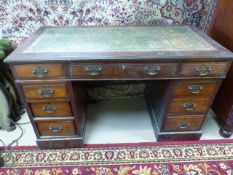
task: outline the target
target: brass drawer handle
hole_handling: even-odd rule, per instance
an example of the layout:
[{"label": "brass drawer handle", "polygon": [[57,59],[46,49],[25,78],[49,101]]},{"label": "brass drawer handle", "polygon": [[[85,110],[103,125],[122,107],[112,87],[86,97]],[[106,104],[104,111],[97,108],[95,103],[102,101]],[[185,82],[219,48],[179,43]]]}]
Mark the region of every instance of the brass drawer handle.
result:
[{"label": "brass drawer handle", "polygon": [[52,106],[46,105],[47,106],[42,106],[42,109],[46,112],[50,114],[54,113],[55,111],[56,113],[56,108],[57,110],[56,106]]},{"label": "brass drawer handle", "polygon": [[200,93],[203,89],[203,86],[199,85],[191,85],[189,86],[188,87],[188,88],[192,94],[196,94]]},{"label": "brass drawer handle", "polygon": [[190,111],[196,108],[197,106],[197,104],[193,103],[186,103],[182,105],[184,106],[183,107],[188,111]]},{"label": "brass drawer handle", "polygon": [[62,126],[49,126],[49,129],[53,131],[53,132],[57,132],[56,133],[61,131],[62,130]]},{"label": "brass drawer handle", "polygon": [[145,73],[147,73],[149,75],[154,75],[158,74],[159,70],[160,72],[161,67],[159,66],[145,66],[144,69]]},{"label": "brass drawer handle", "polygon": [[85,66],[85,71],[89,74],[95,76],[95,75],[99,75],[100,73],[103,69],[103,67],[98,65],[88,65],[90,66]]},{"label": "brass drawer handle", "polygon": [[36,67],[33,71],[32,69],[32,74],[39,78],[42,78],[46,76],[46,74],[47,76],[49,71],[46,69],[40,66],[38,67]]},{"label": "brass drawer handle", "polygon": [[43,89],[39,90],[39,94],[43,97],[50,97],[54,94],[54,90],[52,89],[48,89],[50,88],[47,89]]},{"label": "brass drawer handle", "polygon": [[213,67],[211,66],[202,65],[197,67],[195,68],[197,69],[195,69],[198,74],[202,76],[208,75],[212,70],[213,72]]},{"label": "brass drawer handle", "polygon": [[181,129],[185,129],[189,127],[190,125],[190,123],[188,122],[178,122],[177,125],[177,127]]}]

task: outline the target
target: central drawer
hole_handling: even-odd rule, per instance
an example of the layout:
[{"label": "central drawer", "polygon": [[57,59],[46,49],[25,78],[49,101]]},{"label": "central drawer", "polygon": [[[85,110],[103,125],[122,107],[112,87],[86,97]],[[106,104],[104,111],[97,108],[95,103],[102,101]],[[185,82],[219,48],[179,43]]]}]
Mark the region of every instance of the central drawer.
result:
[{"label": "central drawer", "polygon": [[87,64],[81,63],[83,64],[72,64],[69,66],[70,76],[74,78],[93,79],[109,78],[120,77],[126,77],[127,79],[134,78],[147,78],[160,77],[164,77],[175,76],[177,71],[177,64],[175,63],[157,63],[143,64],[133,63],[135,64],[123,63],[113,64],[109,63],[99,64],[101,63],[91,64]]},{"label": "central drawer", "polygon": [[30,105],[32,113],[34,117],[67,117],[72,116],[72,114],[71,107],[69,102],[40,102],[36,103],[31,103]]}]

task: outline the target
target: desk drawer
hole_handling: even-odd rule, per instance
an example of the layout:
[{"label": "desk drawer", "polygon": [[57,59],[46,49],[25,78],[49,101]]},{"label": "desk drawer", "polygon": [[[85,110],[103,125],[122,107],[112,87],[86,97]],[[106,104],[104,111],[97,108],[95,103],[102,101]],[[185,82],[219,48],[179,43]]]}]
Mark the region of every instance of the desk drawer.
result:
[{"label": "desk drawer", "polygon": [[72,114],[70,104],[69,102],[40,102],[36,103],[32,103],[30,104],[33,116],[36,117],[65,117],[72,116]]},{"label": "desk drawer", "polygon": [[171,93],[171,96],[174,97],[186,96],[193,97],[211,97],[213,94],[215,90],[217,85],[217,81],[195,80],[186,80],[182,81],[183,80],[174,82]]},{"label": "desk drawer", "polygon": [[150,78],[162,76],[174,76],[176,73],[177,68],[177,64],[175,63],[164,63],[144,64],[126,64],[122,63],[116,64],[101,64],[95,63],[97,64],[74,64],[70,65],[70,73],[71,77],[86,78],[100,78],[123,77],[125,76],[133,78],[147,77]]},{"label": "desk drawer", "polygon": [[177,68],[177,64],[175,63],[156,63],[152,64],[124,64],[126,73],[128,75],[139,77],[145,77],[152,78],[150,77],[170,76],[174,76],[176,73]]},{"label": "desk drawer", "polygon": [[207,98],[186,98],[184,99],[173,99],[169,101],[167,112],[170,113],[181,113],[185,114],[200,113],[205,113],[207,111],[209,103],[209,99]]},{"label": "desk drawer", "polygon": [[60,98],[64,98],[68,97],[68,93],[67,89],[66,84],[45,84],[43,85],[24,85],[22,86],[25,97],[29,100],[40,99],[49,99]]},{"label": "desk drawer", "polygon": [[98,64],[71,64],[69,68],[71,77],[84,78],[105,78],[109,77],[120,76],[123,74],[123,69],[119,66],[121,65],[115,64],[100,64],[96,63]]},{"label": "desk drawer", "polygon": [[200,115],[186,115],[184,116],[167,116],[165,119],[163,130],[166,131],[190,131],[199,130],[201,126],[203,119],[204,116]]},{"label": "desk drawer", "polygon": [[195,62],[191,63],[183,63],[181,67],[180,74],[182,76],[197,76],[201,77],[210,76],[224,76],[228,67],[228,63],[226,62]]},{"label": "desk drawer", "polygon": [[57,78],[65,78],[65,70],[64,65],[60,64],[25,64],[21,65],[15,65],[13,66],[14,72],[16,77],[20,79],[38,79]]},{"label": "desk drawer", "polygon": [[40,134],[42,136],[67,136],[76,135],[75,126],[73,121],[41,121],[36,123]]}]

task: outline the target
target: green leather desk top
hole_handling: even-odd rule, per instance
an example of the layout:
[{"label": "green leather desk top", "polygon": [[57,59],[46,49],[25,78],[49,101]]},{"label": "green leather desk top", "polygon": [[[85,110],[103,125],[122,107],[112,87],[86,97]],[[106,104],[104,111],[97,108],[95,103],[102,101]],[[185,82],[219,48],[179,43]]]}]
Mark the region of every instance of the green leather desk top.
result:
[{"label": "green leather desk top", "polygon": [[42,27],[35,33],[5,60],[7,62],[30,62],[53,61],[87,61],[100,60],[104,61],[115,60],[157,60],[206,60],[219,59],[221,60],[233,58],[232,53],[217,43],[204,33],[198,30],[197,28],[189,26],[176,26],[138,26],[100,27]]},{"label": "green leather desk top", "polygon": [[34,43],[23,52],[26,53],[37,53],[70,52],[124,52],[163,51],[212,51],[216,49],[207,42],[196,33],[187,26],[183,27],[173,27],[171,26],[166,28],[162,27],[119,27],[97,28],[49,28],[45,30]]}]

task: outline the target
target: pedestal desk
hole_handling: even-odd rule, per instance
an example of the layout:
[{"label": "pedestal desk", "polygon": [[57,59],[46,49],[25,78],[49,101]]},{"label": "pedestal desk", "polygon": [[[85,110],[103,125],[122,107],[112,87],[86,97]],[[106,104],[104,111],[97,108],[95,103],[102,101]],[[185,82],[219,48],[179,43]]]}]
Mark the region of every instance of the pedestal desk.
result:
[{"label": "pedestal desk", "polygon": [[146,83],[145,94],[155,133],[158,141],[173,140],[198,140],[202,134],[200,129],[222,80],[228,71],[233,54],[194,27],[188,26],[130,26],[122,27],[42,27],[26,41],[15,50],[6,60],[10,65],[20,92],[24,99],[30,119],[36,133],[38,145],[42,148],[54,148],[83,147],[86,119],[86,110],[88,103],[88,96],[86,91],[89,85],[102,81],[117,81],[126,80],[130,81],[139,80]]}]

